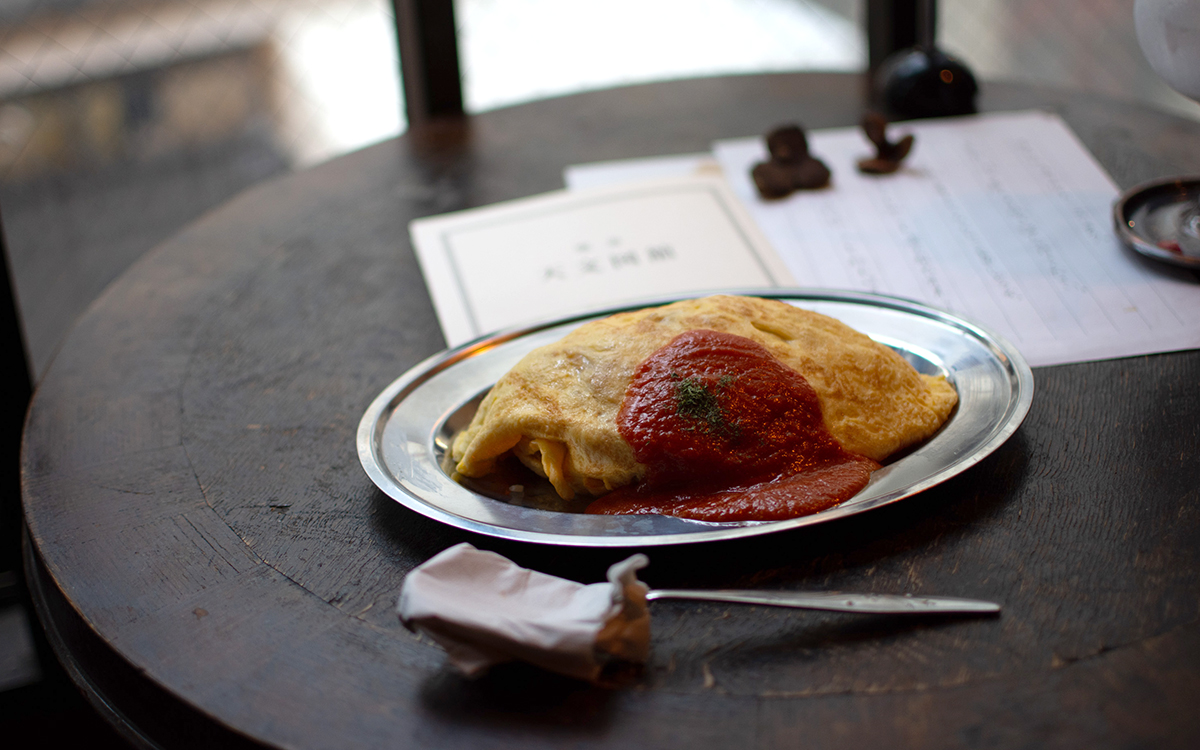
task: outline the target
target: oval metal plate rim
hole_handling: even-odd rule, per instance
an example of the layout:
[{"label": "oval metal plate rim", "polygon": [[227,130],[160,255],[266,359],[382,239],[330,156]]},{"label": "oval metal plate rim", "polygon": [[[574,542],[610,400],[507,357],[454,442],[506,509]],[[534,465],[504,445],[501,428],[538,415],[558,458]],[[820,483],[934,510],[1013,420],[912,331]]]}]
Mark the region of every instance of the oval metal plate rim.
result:
[{"label": "oval metal plate rim", "polygon": [[[470,532],[502,539],[549,545],[598,548],[645,547],[698,543],[749,537],[829,522],[912,497],[969,469],[996,450],[1014,434],[1032,407],[1033,375],[1028,363],[1009,342],[986,328],[954,314],[905,298],[853,291],[807,288],[761,290],[724,290],[668,296],[586,312],[485,335],[463,345],[439,352],[416,364],[381,391],[366,410],[357,429],[357,448],[361,465],[372,482],[388,497],[425,517]],[[857,504],[852,499],[828,511],[786,520],[748,525],[697,524],[694,532],[648,535],[576,535],[506,527],[456,515],[397,483],[382,462],[378,439],[394,406],[423,382],[479,352],[537,332],[626,311],[661,305],[714,293],[737,294],[798,302],[824,302],[858,304],[889,309],[940,322],[982,341],[1010,377],[1008,404],[1003,417],[995,423],[989,437],[968,454],[948,462],[927,479]],[[430,425],[431,434],[441,425]],[[461,394],[464,401],[475,394]]]}]

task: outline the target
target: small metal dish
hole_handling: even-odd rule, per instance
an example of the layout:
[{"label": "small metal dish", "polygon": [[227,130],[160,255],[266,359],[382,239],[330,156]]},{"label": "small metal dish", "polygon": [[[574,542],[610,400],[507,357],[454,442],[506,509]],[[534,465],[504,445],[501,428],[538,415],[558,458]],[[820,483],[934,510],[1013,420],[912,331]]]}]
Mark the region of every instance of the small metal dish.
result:
[{"label": "small metal dish", "polygon": [[708,523],[655,515],[610,516],[551,510],[508,501],[480,486],[468,487],[453,481],[443,464],[452,434],[467,425],[482,395],[529,350],[557,340],[582,323],[611,314],[675,301],[678,297],[592,313],[488,336],[423,361],[383,390],[364,413],[356,436],[360,461],[371,480],[390,497],[418,513],[465,530],[501,538],[567,546],[620,547],[671,545],[751,536],[826,522],[910,497],[968,469],[996,449],[1015,432],[1030,408],[1033,392],[1032,372],[1022,356],[1005,340],[953,315],[907,300],[860,293],[804,289],[733,292],[777,299],[834,317],[898,351],[922,373],[945,375],[957,389],[960,401],[949,421],[934,437],[873,473],[869,486],[843,504],[817,514],[775,522]]},{"label": "small metal dish", "polygon": [[1162,179],[1141,184],[1127,191],[1118,199],[1113,208],[1114,229],[1119,237],[1128,247],[1147,257],[1181,267],[1200,269],[1200,239],[1191,238],[1180,230],[1182,215],[1200,199],[1200,175]]}]

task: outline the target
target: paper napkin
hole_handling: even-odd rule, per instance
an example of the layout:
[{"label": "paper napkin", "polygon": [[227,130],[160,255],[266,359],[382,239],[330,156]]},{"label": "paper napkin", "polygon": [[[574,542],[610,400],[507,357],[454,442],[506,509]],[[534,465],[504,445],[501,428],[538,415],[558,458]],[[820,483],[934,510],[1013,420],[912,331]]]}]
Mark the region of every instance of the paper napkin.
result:
[{"label": "paper napkin", "polygon": [[650,623],[645,598],[647,586],[636,579],[636,571],[649,564],[645,555],[638,554],[608,568],[608,582],[585,585],[520,567],[503,556],[462,543],[446,550],[408,573],[397,604],[401,622],[411,630],[426,634],[445,649],[452,664],[467,675],[477,675],[495,664],[519,659],[575,678],[595,680],[610,660],[644,663],[649,653]]}]

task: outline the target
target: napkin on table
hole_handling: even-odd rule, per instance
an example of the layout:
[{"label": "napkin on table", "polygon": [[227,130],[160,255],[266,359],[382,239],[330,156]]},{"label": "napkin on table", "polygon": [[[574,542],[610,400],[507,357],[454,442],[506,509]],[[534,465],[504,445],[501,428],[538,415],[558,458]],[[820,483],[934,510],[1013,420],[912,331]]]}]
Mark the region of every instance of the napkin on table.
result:
[{"label": "napkin on table", "polygon": [[648,565],[646,556],[638,554],[608,568],[608,582],[585,585],[520,567],[503,556],[462,543],[445,550],[411,571],[405,579],[398,605],[400,620],[407,628],[427,635],[445,649],[452,664],[469,676],[479,674],[494,664],[518,659],[573,677],[595,681],[606,663],[612,660],[644,663],[648,657],[650,630],[645,595],[648,587],[636,579],[636,571]]}]

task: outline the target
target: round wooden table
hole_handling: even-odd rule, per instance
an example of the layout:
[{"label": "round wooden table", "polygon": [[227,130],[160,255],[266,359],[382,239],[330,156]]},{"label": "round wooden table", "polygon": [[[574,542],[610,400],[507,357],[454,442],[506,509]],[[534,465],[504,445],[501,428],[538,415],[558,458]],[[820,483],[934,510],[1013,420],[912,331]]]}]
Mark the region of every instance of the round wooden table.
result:
[{"label": "round wooden table", "polygon": [[[653,604],[653,656],[643,673],[601,688],[513,664],[472,682],[448,669],[442,651],[399,626],[393,608],[405,572],[451,544],[466,540],[543,571],[592,583],[626,553],[503,543],[448,528],[403,508],[375,489],[358,464],[354,433],[363,410],[385,385],[444,344],[406,232],[410,219],[556,189],[568,163],[706,150],[715,138],[753,135],[790,120],[817,127],[857,123],[864,106],[860,76],[780,74],[659,83],[542,101],[430,127],[251,189],[147,255],[105,292],[79,321],[37,390],[27,424],[22,462],[29,571],[41,616],[63,660],[89,697],[137,744],[170,746],[397,747],[1196,747],[1200,734],[1200,351],[1037,369],[1033,410],[1017,434],[978,467],[913,499],[836,523],[744,541],[652,550],[643,578],[657,587],[753,587],[951,594],[999,601],[1000,618],[903,619],[667,602]],[[1200,124],[1132,105],[1051,90],[992,84],[983,89],[984,110],[1042,107],[1059,112],[1122,187],[1165,174],[1200,171]]]}]

